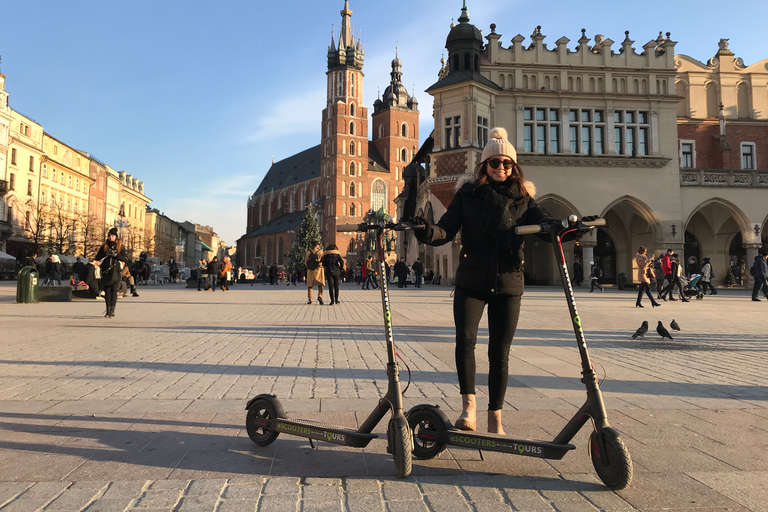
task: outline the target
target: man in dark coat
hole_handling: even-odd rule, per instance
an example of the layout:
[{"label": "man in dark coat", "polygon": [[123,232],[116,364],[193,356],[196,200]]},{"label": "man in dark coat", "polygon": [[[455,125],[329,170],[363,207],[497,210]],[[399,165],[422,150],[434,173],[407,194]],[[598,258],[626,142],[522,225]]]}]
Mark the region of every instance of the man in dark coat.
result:
[{"label": "man in dark coat", "polygon": [[403,288],[408,286],[406,282],[408,271],[408,267],[403,257],[401,257],[400,261],[397,262],[394,267],[394,272],[397,282],[398,288]]},{"label": "man in dark coat", "polygon": [[210,287],[211,291],[215,291],[218,276],[220,268],[217,256],[214,256],[212,260],[208,264],[207,270],[209,282]]},{"label": "man in dark coat", "polygon": [[84,281],[85,273],[85,269],[86,265],[82,262],[80,257],[77,257],[76,262],[73,266],[73,272],[76,276],[77,281]]},{"label": "man in dark coat", "polygon": [[758,296],[761,289],[764,295],[768,300],[768,263],[766,259],[768,256],[768,252],[761,250],[755,258],[752,274],[755,280],[752,293],[752,301],[761,301]]},{"label": "man in dark coat", "polygon": [[415,263],[413,264],[412,269],[415,275],[415,288],[421,288],[423,277],[424,268],[422,262],[421,264],[420,258],[417,258]]}]

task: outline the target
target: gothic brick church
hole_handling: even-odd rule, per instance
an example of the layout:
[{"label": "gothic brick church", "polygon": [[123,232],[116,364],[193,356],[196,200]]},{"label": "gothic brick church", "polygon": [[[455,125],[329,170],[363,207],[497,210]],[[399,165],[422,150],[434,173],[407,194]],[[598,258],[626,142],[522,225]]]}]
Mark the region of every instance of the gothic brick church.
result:
[{"label": "gothic brick church", "polygon": [[262,181],[248,201],[247,233],[237,241],[238,265],[255,268],[263,263],[288,266],[288,255],[297,230],[308,207],[312,208],[323,238],[323,245],[336,244],[349,265],[365,257],[357,233],[336,233],[336,225],[359,223],[370,209],[376,211],[382,207],[393,216],[395,211],[394,200],[403,189],[402,171],[418,148],[418,101],[408,93],[401,81],[401,61],[396,55],[392,63],[391,80],[381,97],[374,101],[370,141],[368,110],[363,104],[364,76],[362,72],[364,57],[361,40],[353,37],[351,27],[351,9],[345,0],[340,33],[337,40],[334,36],[328,48],[327,94],[326,105],[322,112],[320,143],[283,160],[273,163]]}]

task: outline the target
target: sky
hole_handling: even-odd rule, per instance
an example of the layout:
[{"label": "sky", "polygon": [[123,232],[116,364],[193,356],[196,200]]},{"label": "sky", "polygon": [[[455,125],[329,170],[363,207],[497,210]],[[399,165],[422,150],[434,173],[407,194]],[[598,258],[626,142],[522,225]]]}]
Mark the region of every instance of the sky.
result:
[{"label": "sky", "polygon": [[[210,225],[229,246],[245,233],[247,202],[272,163],[319,144],[321,111],[325,106],[327,51],[333,29],[338,37],[344,0],[223,0],[215,3],[198,0],[34,0],[0,0],[0,70],[5,76],[11,107],[41,124],[54,137],[144,181],[151,205],[175,220]],[[487,35],[493,22],[505,48],[518,33],[530,44],[530,35],[539,24],[550,49],[561,36],[569,37],[572,50],[584,27],[589,38],[599,33],[620,43],[627,29],[637,51],[662,31],[678,42],[675,51],[705,62],[717,52],[719,38],[729,38],[731,50],[748,65],[768,58],[763,36],[768,18],[768,0],[692,0],[595,2],[508,0],[494,2],[466,0],[470,21]],[[359,32],[365,51],[364,103],[372,113],[372,104],[387,85],[396,48],[403,65],[402,83],[419,101],[422,140],[432,131],[432,102],[425,90],[436,81],[451,22],[459,17],[463,0],[349,0],[355,36]]]}]

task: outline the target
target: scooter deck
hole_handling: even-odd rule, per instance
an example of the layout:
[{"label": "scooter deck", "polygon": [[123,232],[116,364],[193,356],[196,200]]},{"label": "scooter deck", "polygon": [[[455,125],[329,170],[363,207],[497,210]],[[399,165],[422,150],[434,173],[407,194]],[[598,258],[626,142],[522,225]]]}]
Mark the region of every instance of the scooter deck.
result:
[{"label": "scooter deck", "polygon": [[372,439],[378,438],[378,434],[368,433],[363,433],[341,426],[297,418],[278,417],[274,422],[274,429],[283,433],[319,440],[341,445],[353,447],[364,447],[368,445]]},{"label": "scooter deck", "polygon": [[514,454],[533,457],[556,460],[562,459],[568,451],[574,450],[576,446],[572,444],[560,444],[544,441],[518,440],[501,435],[489,433],[479,434],[474,432],[453,429],[442,431],[433,431],[429,430],[419,431],[417,435],[421,440],[455,446]]}]

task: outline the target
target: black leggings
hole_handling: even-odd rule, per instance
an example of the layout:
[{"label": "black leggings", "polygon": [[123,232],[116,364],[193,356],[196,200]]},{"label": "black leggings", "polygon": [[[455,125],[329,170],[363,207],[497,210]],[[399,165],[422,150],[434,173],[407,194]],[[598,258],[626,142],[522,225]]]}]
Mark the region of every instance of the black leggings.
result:
[{"label": "black leggings", "polygon": [[339,276],[334,276],[329,272],[326,273],[328,284],[328,290],[331,304],[338,301],[339,289]]},{"label": "black leggings", "polygon": [[639,289],[636,304],[641,304],[642,295],[644,290],[652,304],[655,302],[652,296],[650,288],[650,283],[640,282],[639,285]]},{"label": "black leggings", "polygon": [[489,390],[489,410],[502,410],[507,385],[509,352],[518,322],[521,296],[499,295],[488,295],[457,287],[454,298],[454,317],[456,332],[455,358],[461,394],[475,394],[475,375],[476,371],[475,348],[479,323],[486,304],[488,305],[489,342],[488,346],[489,366],[488,386]]},{"label": "black leggings", "polygon": [[103,287],[103,290],[105,294],[105,299],[107,311],[116,307],[118,290],[120,283],[119,281],[112,285]]}]

